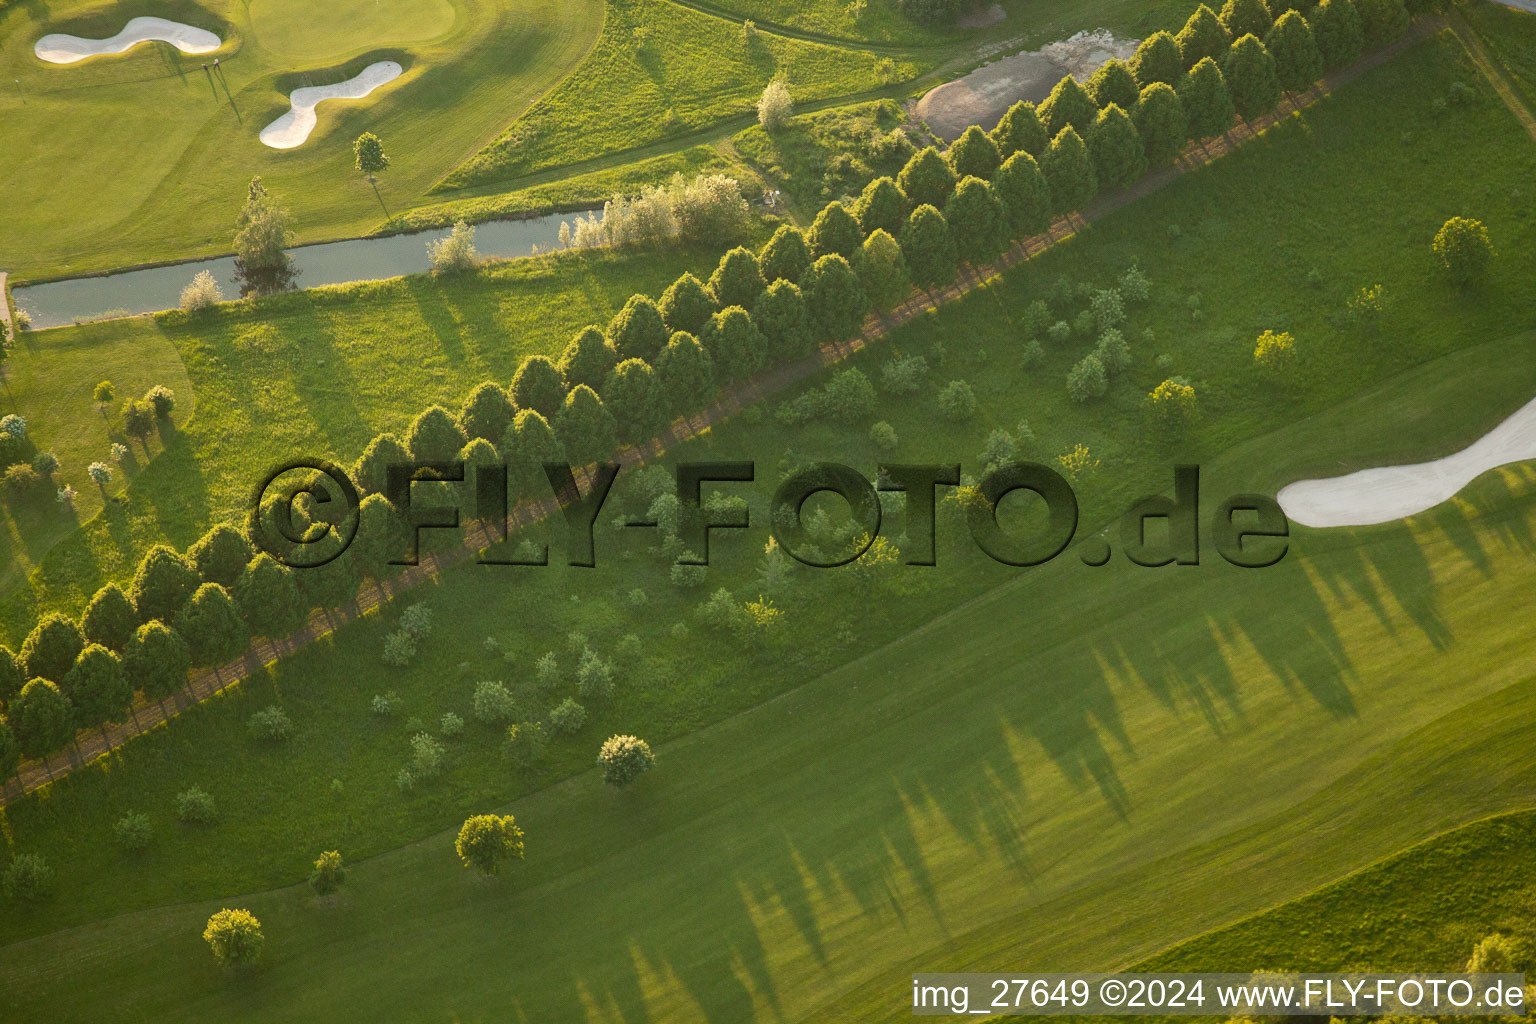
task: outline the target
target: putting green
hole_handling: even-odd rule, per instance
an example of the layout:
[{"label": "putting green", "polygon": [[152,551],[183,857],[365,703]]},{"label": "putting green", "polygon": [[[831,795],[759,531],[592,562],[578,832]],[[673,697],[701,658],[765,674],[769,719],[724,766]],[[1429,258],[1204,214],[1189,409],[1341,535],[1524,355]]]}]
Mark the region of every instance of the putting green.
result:
[{"label": "putting green", "polygon": [[449,0],[330,0],[321,8],[294,0],[256,0],[248,6],[252,34],[263,49],[275,54],[307,62],[381,46],[402,46],[436,39],[453,29],[457,11]]}]

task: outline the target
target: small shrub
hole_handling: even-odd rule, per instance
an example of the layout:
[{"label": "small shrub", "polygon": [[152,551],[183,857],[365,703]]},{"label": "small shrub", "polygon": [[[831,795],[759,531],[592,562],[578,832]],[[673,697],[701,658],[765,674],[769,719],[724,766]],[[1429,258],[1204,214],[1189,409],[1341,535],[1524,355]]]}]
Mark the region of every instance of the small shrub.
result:
[{"label": "small shrub", "polygon": [[[669,572],[669,577],[672,583],[682,589],[693,589],[703,584],[708,570],[704,565],[688,564],[678,560],[671,568]],[[689,559],[698,557],[689,553],[685,553]]]},{"label": "small shrub", "polygon": [[408,792],[414,789],[415,783],[415,779],[409,768],[400,768],[396,774],[396,782],[397,786],[401,792]]},{"label": "small shrub", "polygon": [[1138,305],[1143,305],[1150,301],[1151,293],[1151,286],[1150,281],[1138,265],[1133,263],[1120,278],[1119,291],[1127,302]]},{"label": "small shrub", "polygon": [[1097,355],[1089,354],[1073,367],[1067,378],[1067,388],[1069,396],[1073,402],[1083,404],[1101,397],[1107,392],[1108,378],[1103,362]]},{"label": "small shrub", "polygon": [[1379,284],[1362,287],[1347,300],[1346,311],[1349,319],[1357,326],[1368,331],[1374,331],[1379,325],[1385,309],[1384,288]]},{"label": "small shrub", "polygon": [[789,124],[793,111],[793,102],[787,84],[780,78],[776,78],[767,85],[761,96],[758,105],[758,117],[760,125],[765,131],[774,132],[781,130]]},{"label": "small shrub", "polygon": [[410,739],[411,755],[409,769],[413,780],[422,781],[433,779],[441,772],[445,753],[444,745],[436,738],[426,732],[419,732]]},{"label": "small shrub", "polygon": [[1154,426],[1168,432],[1180,432],[1196,419],[1198,407],[1195,389],[1190,383],[1176,376],[1161,383],[1146,397],[1145,406]]},{"label": "small shrub", "polygon": [[431,627],[431,609],[424,604],[416,603],[406,608],[402,613],[399,620],[399,630],[418,642],[430,635]]},{"label": "small shrub", "polygon": [[113,837],[116,844],[127,853],[136,853],[142,851],[150,845],[154,836],[153,828],[146,814],[129,811],[113,825]]},{"label": "small shrub", "polygon": [[870,439],[876,448],[883,452],[892,452],[898,447],[899,441],[896,431],[892,425],[885,421],[879,421],[873,425],[870,431]]},{"label": "small shrub", "polygon": [[543,724],[537,721],[515,724],[508,727],[506,740],[503,747],[504,756],[513,763],[521,767],[529,767],[541,760],[547,747],[547,737]]},{"label": "small shrub", "polygon": [[881,389],[892,396],[903,396],[916,393],[921,387],[928,371],[927,362],[922,356],[896,357],[883,366],[880,375]]},{"label": "small shrub", "polygon": [[177,819],[183,823],[203,825],[211,824],[216,816],[215,802],[209,794],[196,787],[192,787],[178,794],[175,801]]},{"label": "small shrub", "polygon": [[549,712],[550,726],[559,735],[571,735],[579,731],[586,724],[587,712],[582,705],[571,699],[567,698]]},{"label": "small shrub", "polygon": [[1095,327],[1100,333],[1117,327],[1126,321],[1123,296],[1117,289],[1103,289],[1095,292],[1090,302],[1090,311],[1094,320]]},{"label": "small shrub", "polygon": [[630,784],[654,766],[655,758],[648,744],[643,740],[631,735],[615,735],[606,740],[600,749],[598,762],[603,771],[604,781],[618,789]]},{"label": "small shrub", "polygon": [[1100,360],[1109,376],[1114,376],[1131,366],[1132,356],[1129,347],[1121,331],[1111,328],[1102,335],[1094,353]]},{"label": "small shrub", "polygon": [[260,742],[275,743],[288,739],[292,732],[292,723],[282,709],[274,705],[251,714],[247,723],[247,730],[251,738]]},{"label": "small shrub", "polygon": [[28,853],[16,855],[0,880],[0,888],[8,899],[29,902],[41,901],[52,893],[54,878],[54,873],[41,855]]},{"label": "small shrub", "polygon": [[552,687],[560,682],[560,672],[557,658],[554,652],[550,651],[543,655],[536,664],[536,679],[539,686],[546,689]]},{"label": "small shrub", "polygon": [[1517,943],[1511,937],[1498,933],[1488,935],[1477,943],[1466,966],[1467,973],[1519,973],[1524,967],[1524,958]]},{"label": "small shrub", "polygon": [[163,385],[156,385],[146,393],[145,399],[150,405],[156,417],[162,419],[168,418],[175,407],[175,394],[173,390]]},{"label": "small shrub", "polygon": [[1006,431],[998,427],[989,434],[980,457],[982,464],[989,469],[997,465],[1016,461],[1019,456],[1018,446],[1013,437]]},{"label": "small shrub", "polygon": [[1021,365],[1026,368],[1031,368],[1037,366],[1045,360],[1045,350],[1038,340],[1031,340],[1023,348],[1020,359]]},{"label": "small shrub", "polygon": [[440,719],[440,732],[446,738],[453,738],[462,734],[465,727],[464,718],[452,712],[445,712]]},{"label": "small shrub", "polygon": [[1072,327],[1066,320],[1057,320],[1047,331],[1047,338],[1054,343],[1063,344],[1072,338]]},{"label": "small shrub", "polygon": [[213,274],[206,269],[196,274],[191,281],[182,290],[180,296],[180,309],[189,312],[196,312],[208,309],[225,299],[222,290]]},{"label": "small shrub", "polygon": [[977,403],[973,390],[966,381],[955,380],[946,385],[938,394],[938,405],[940,413],[946,418],[954,422],[961,422],[969,419],[975,414]]},{"label": "small shrub", "polygon": [[1098,330],[1098,322],[1091,309],[1084,309],[1072,320],[1072,332],[1074,336],[1085,339],[1094,337]]},{"label": "small shrub", "polygon": [[516,716],[516,702],[503,683],[499,681],[483,681],[476,685],[473,697],[473,714],[477,721],[487,725],[496,726],[513,720]]},{"label": "small shrub", "polygon": [[1057,462],[1065,474],[1072,479],[1080,479],[1091,474],[1100,468],[1101,462],[1092,453],[1087,445],[1080,443],[1058,457]]},{"label": "small shrub", "polygon": [[606,700],[611,694],[613,687],[613,668],[595,653],[589,650],[583,656],[577,671],[577,690],[582,699],[590,702]]},{"label": "small shrub", "polygon": [[345,879],[345,872],[339,851],[328,851],[322,853],[316,861],[310,879],[311,887],[318,896],[327,897],[341,888]]},{"label": "small shrub", "polygon": [[454,224],[449,236],[427,242],[428,256],[434,271],[441,273],[462,272],[475,268],[479,262],[479,256],[475,246],[475,228],[462,220]]},{"label": "small shrub", "polygon": [[1296,352],[1293,336],[1287,332],[1278,334],[1267,330],[1258,338],[1254,352],[1254,360],[1260,370],[1269,377],[1279,380],[1288,379],[1294,372],[1296,361]]},{"label": "small shrub", "polygon": [[216,961],[221,967],[240,967],[259,959],[264,942],[260,922],[245,909],[224,909],[211,916],[206,925],[203,937],[209,944]]},{"label": "small shrub", "polygon": [[398,708],[398,699],[392,694],[386,695],[375,695],[370,704],[372,713],[381,717],[388,717],[394,715]]},{"label": "small shrub", "polygon": [[413,659],[417,652],[415,640],[408,634],[403,631],[397,631],[389,634],[384,638],[383,649],[381,657],[385,664],[395,667],[402,667],[406,665]]}]

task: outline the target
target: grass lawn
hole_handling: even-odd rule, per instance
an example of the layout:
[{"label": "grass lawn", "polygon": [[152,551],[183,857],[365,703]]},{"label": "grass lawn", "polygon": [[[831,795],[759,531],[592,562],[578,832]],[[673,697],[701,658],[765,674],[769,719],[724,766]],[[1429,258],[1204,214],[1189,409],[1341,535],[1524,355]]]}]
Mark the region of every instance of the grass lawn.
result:
[{"label": "grass lawn", "polygon": [[1536,14],[1488,2],[1467,4],[1462,10],[1513,85],[1521,100],[1529,107],[1536,107]]},{"label": "grass lawn", "polygon": [[[363,233],[388,217],[365,178],[352,169],[351,142],[365,129],[382,137],[393,163],[379,184],[383,205],[392,210],[414,203],[438,178],[504,128],[508,121],[578,64],[598,34],[603,8],[600,0],[420,0],[386,5],[351,27],[338,17],[311,31],[312,9],[296,0],[214,0],[205,7],[133,1],[109,4],[86,2],[19,4],[0,11],[0,58],[21,83],[0,95],[0,146],[15,156],[0,171],[0,217],[7,225],[0,260],[16,280],[71,275],[127,265],[227,252],[246,181],[257,173],[294,213],[301,241]],[[224,38],[218,81],[201,71],[204,56],[186,56],[164,44],[144,44],[126,54],[64,66],[45,65],[30,53],[34,41],[48,30],[107,36],[136,14],[177,15],[194,24],[210,26]],[[297,86],[339,81],[386,57],[406,65],[405,75],[362,101],[337,101],[319,107],[319,124],[308,141],[296,150],[276,151],[259,143],[258,131],[289,108],[287,93]]]},{"label": "grass lawn", "polygon": [[786,78],[796,99],[806,101],[857,93],[913,78],[934,63],[921,55],[883,57],[872,52],[807,42],[759,31],[749,40],[740,24],[664,0],[609,0],[602,36],[582,66],[507,131],[444,179],[443,189],[483,185],[642,146],[685,134],[752,111],[764,87],[774,77]]},{"label": "grass lawn", "polygon": [[616,194],[636,194],[645,187],[667,181],[673,174],[727,173],[747,181],[750,176],[711,145],[695,145],[676,152],[566,178],[553,178],[547,182],[480,198],[452,200],[421,206],[392,218],[385,226],[389,230],[411,231],[449,226],[460,219],[473,223],[487,220],[559,210],[581,210],[600,206]]},{"label": "grass lawn", "polygon": [[[347,632],[332,657],[284,663],[273,683],[259,682],[199,712],[197,744],[176,730],[127,752],[122,763],[7,815],[14,834],[34,837],[65,873],[59,907],[12,918],[24,930],[103,898],[172,904],[7,947],[0,973],[18,1008],[113,1019],[199,1019],[236,1009],[256,1019],[341,1011],[488,1019],[511,1005],[521,1019],[896,1020],[910,968],[979,969],[1009,961],[1082,969],[1120,964],[1305,891],[1441,829],[1528,802],[1536,769],[1526,738],[1536,716],[1532,628],[1498,613],[1536,583],[1529,469],[1491,475],[1464,499],[1410,525],[1298,535],[1292,556],[1273,570],[1142,570],[1118,560],[1095,572],[1069,557],[1001,586],[833,673],[735,718],[663,744],[657,773],[632,793],[608,793],[591,772],[527,794],[512,806],[529,834],[529,861],[494,886],[475,883],[452,861],[450,835],[437,835],[356,867],[340,907],[318,907],[298,888],[184,905],[200,877],[301,876],[310,851],[337,844],[356,857],[362,837],[431,813],[448,820],[486,806],[489,788],[537,786],[496,763],[493,740],[475,733],[451,754],[453,779],[433,792],[401,799],[379,777],[403,747],[403,729],[367,715],[368,692],[390,683],[334,674],[365,644]],[[1380,448],[1406,456],[1485,427],[1464,397],[1483,394],[1490,409],[1529,395],[1530,373],[1512,381],[1506,362],[1525,336],[1488,344],[1413,371],[1337,409],[1263,436],[1205,467],[1215,491],[1272,483]],[[270,953],[252,980],[233,984],[210,965],[196,933],[211,908],[247,904],[266,925]],[[108,810],[148,808],[162,833],[142,862],[115,859],[99,836]],[[304,726],[291,749],[261,750],[242,737],[242,715],[276,694]],[[479,578],[445,581],[438,606],[445,641],[475,660],[461,601],[496,601]],[[176,786],[198,782],[217,795],[226,817],[204,833],[173,824],[167,809]],[[560,761],[578,759],[609,727],[659,725],[640,694],[624,693]],[[472,673],[445,685],[437,646],[409,714],[463,706]],[[531,594],[512,587],[476,626],[528,610]],[[175,968],[150,979],[138,968],[146,951]],[[725,655],[719,641],[700,639],[702,657]],[[1347,842],[1317,843],[1328,821]],[[1423,407],[1447,410],[1430,431]]]},{"label": "grass lawn", "polygon": [[1011,39],[1023,37],[1033,41],[1046,41],[1081,29],[1103,27],[1141,37],[1161,29],[1177,30],[1198,4],[1187,0],[1067,0],[999,0],[1006,19],[989,29],[936,29],[915,24],[895,11],[895,4],[869,0],[858,14],[856,5],[846,0],[689,0],[688,6],[717,10],[734,17],[755,19],[761,24],[783,25],[808,33],[875,42],[917,44],[970,41],[1005,36]]},{"label": "grass lawn", "polygon": [[[1023,574],[964,560],[954,571],[869,581],[807,571],[783,597],[787,646],[756,653],[711,632],[691,611],[717,585],[754,597],[762,532],[720,544],[718,578],[679,594],[634,531],[602,536],[598,571],[456,569],[419,595],[435,609],[436,633],[414,666],[394,673],[372,659],[397,610],[363,621],[4,815],[12,849],[42,850],[61,872],[58,901],[0,922],[7,946],[0,977],[20,1010],[104,1019],[349,1014],[475,1019],[884,1020],[902,1016],[910,969],[994,969],[1007,962],[1085,968],[1128,962],[1311,889],[1441,829],[1528,802],[1536,770],[1528,739],[1536,704],[1531,624],[1506,614],[1536,581],[1529,466],[1488,475],[1464,497],[1410,523],[1356,531],[1298,531],[1291,557],[1271,570],[1086,568],[1072,555]],[[873,375],[892,349],[926,356],[930,383],[968,379],[982,401],[973,421],[948,425],[925,400],[883,398],[877,415],[896,426],[903,460],[959,459],[971,467],[989,431],[1031,421],[1037,458],[1088,442],[1104,467],[1080,483],[1085,533],[1166,481],[1175,458],[1202,462],[1208,497],[1459,449],[1531,396],[1530,332],[1507,335],[1536,288],[1523,262],[1503,258],[1478,296],[1436,283],[1427,253],[1434,227],[1470,202],[1507,253],[1529,246],[1531,228],[1509,184],[1531,174],[1530,142],[1487,91],[1459,114],[1436,115],[1429,100],[1470,73],[1452,40],[1416,48],[1259,142],[1105,220],[1081,237],[900,333],[859,361]],[[451,749],[447,777],[405,797],[393,788],[409,725],[369,715],[369,697],[393,689],[422,727],[466,705],[475,679],[504,677],[528,703],[532,662],[577,630],[607,655],[625,632],[642,636],[643,654],[581,736],[555,744],[542,776],[505,767],[494,731],[474,728]],[[1050,350],[1042,367],[1019,369],[1017,316],[1059,276],[1104,285],[1139,256],[1153,283],[1153,304],[1132,313],[1137,360],[1099,407],[1070,407],[1061,380],[1086,343]],[[874,448],[827,424],[790,430],[751,410],[676,454],[756,459],[766,489],[787,464],[818,456],[872,465]],[[445,826],[509,799],[530,836],[529,861],[497,885],[477,885],[453,864]],[[236,891],[267,926],[268,958],[248,982],[219,976],[197,937],[206,914]],[[1160,448],[1141,429],[1140,396],[1170,371],[1196,379],[1205,419],[1184,446]],[[661,742],[659,770],[629,794],[609,794],[584,766],[601,736],[622,729]],[[1305,388],[1292,395],[1254,386],[1251,340],[1265,326],[1293,330],[1303,346]],[[263,891],[301,877],[316,851],[334,846],[361,859],[339,908],[318,908],[298,889]],[[215,393],[232,429],[260,408],[235,384],[203,384],[233,339],[206,353],[187,345],[201,423]],[[290,748],[260,749],[244,737],[245,715],[275,699],[300,727]],[[141,862],[120,858],[106,834],[127,809],[150,812],[161,838]],[[206,833],[182,829],[168,812],[174,792],[195,783],[214,793],[225,815]],[[1363,283],[1382,283],[1390,303],[1376,335],[1341,323],[1343,299]],[[246,455],[289,439],[276,405],[261,424],[219,442]],[[1394,190],[1360,190],[1374,176],[1414,186],[1416,213],[1404,216]],[[315,400],[302,376],[283,382],[286,410]],[[340,441],[342,420],[306,426]],[[143,974],[145,951],[174,970]],[[278,344],[247,328],[246,345]]]}]

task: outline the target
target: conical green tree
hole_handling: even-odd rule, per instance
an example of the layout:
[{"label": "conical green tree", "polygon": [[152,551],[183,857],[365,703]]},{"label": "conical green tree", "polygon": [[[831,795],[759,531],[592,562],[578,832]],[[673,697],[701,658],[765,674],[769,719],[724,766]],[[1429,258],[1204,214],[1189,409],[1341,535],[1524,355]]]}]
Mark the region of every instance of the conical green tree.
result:
[{"label": "conical green tree", "polygon": [[654,370],[642,360],[630,359],[619,363],[611,373],[603,391],[604,401],[614,418],[620,440],[631,442],[647,441],[653,438],[663,423],[664,412]]},{"label": "conical green tree", "polygon": [[1326,69],[1331,70],[1341,68],[1357,60],[1363,52],[1364,38],[1362,22],[1353,0],[1322,0],[1309,20]]},{"label": "conical green tree", "polygon": [[468,438],[479,438],[491,442],[498,441],[515,415],[515,408],[505,389],[494,381],[484,381],[470,392],[461,409],[458,420],[461,429]]},{"label": "conical green tree", "polygon": [[1191,16],[1175,38],[1179,46],[1184,70],[1190,69],[1201,59],[1208,57],[1218,61],[1222,60],[1233,39],[1215,13],[1206,4],[1201,4]]},{"label": "conical green tree", "polygon": [[129,685],[141,692],[147,700],[161,701],[185,688],[190,667],[190,657],[185,641],[169,627],[156,619],[139,627],[124,653],[123,664]]},{"label": "conical green tree", "polygon": [[[709,356],[719,382],[724,383],[746,379],[761,366],[767,346],[750,315],[741,307],[730,307],[715,315],[705,329],[700,341]],[[823,257],[823,259],[843,259],[840,257]],[[812,274],[808,269],[807,278]]]},{"label": "conical green tree", "polygon": [[1278,79],[1282,90],[1295,93],[1309,89],[1323,75],[1323,60],[1312,31],[1306,20],[1295,11],[1289,11],[1278,19],[1264,42],[1275,62]]},{"label": "conical green tree", "polygon": [[954,282],[959,261],[953,237],[947,222],[939,210],[928,204],[915,208],[901,234],[900,242],[908,269],[915,284],[924,289],[932,289]]},{"label": "conical green tree", "polygon": [[1003,116],[991,135],[1004,160],[1018,152],[1025,152],[1036,157],[1040,156],[1048,145],[1049,140],[1034,104],[1028,101],[1017,101]]},{"label": "conical green tree", "polygon": [[1140,44],[1129,62],[1129,66],[1139,86],[1143,88],[1156,82],[1162,82],[1176,86],[1182,79],[1184,72],[1181,50],[1173,35],[1165,31],[1160,31],[1148,37]]},{"label": "conical green tree", "polygon": [[1002,159],[995,143],[979,126],[971,125],[949,149],[947,159],[958,180],[971,176],[990,181],[1000,165]]},{"label": "conical green tree", "polygon": [[84,648],[85,640],[79,626],[72,620],[56,612],[46,616],[36,624],[23,643],[18,656],[27,679],[39,678],[63,680]]},{"label": "conical green tree", "polygon": [[863,240],[863,233],[858,221],[841,202],[834,201],[826,205],[816,217],[807,235],[807,241],[814,260],[829,255],[839,255],[847,259],[856,254]]},{"label": "conical green tree", "polygon": [[810,354],[814,347],[814,339],[809,326],[807,309],[803,294],[797,284],[786,280],[779,280],[770,285],[759,298],[752,311],[752,318],[762,335],[768,359],[779,361],[800,358]]},{"label": "conical green tree", "polygon": [[675,333],[660,358],[656,371],[663,405],[668,415],[690,415],[708,406],[716,394],[713,367],[708,354],[694,335],[684,332]]},{"label": "conical green tree", "polygon": [[1203,140],[1221,135],[1230,128],[1235,114],[1234,105],[1221,70],[1213,60],[1205,59],[1192,68],[1177,91],[1185,111],[1190,139]]},{"label": "conical green tree", "polygon": [[1172,162],[1182,150],[1188,138],[1188,126],[1182,102],[1173,88],[1164,83],[1155,83],[1143,90],[1138,102],[1131,112],[1132,121],[1136,125],[1148,162],[1152,166],[1162,166]]},{"label": "conical green tree", "polygon": [[249,640],[247,628],[234,601],[222,586],[209,583],[201,586],[178,616],[175,629],[187,642],[192,664],[199,666],[213,666],[237,657],[245,650]]},{"label": "conical green tree", "polygon": [[1026,152],[1017,152],[1003,163],[994,182],[994,188],[1007,210],[1011,231],[1014,237],[1025,237],[1043,232],[1049,227],[1051,218],[1051,202],[1049,188],[1036,160]]},{"label": "conical green tree", "polygon": [[1236,112],[1247,121],[1274,111],[1280,99],[1281,89],[1275,60],[1257,37],[1247,35],[1234,42],[1228,53],[1222,69]]},{"label": "conical green tree", "polygon": [[1109,189],[1123,188],[1140,178],[1147,168],[1147,160],[1139,134],[1129,115],[1117,105],[1112,104],[1100,111],[1086,139],[1100,188]]},{"label": "conical green tree", "polygon": [[[738,246],[725,253],[708,283],[708,290],[717,308],[724,308],[735,305],[750,308],[766,286],[757,257],[751,250]],[[671,328],[674,332],[680,328]]]},{"label": "conical green tree", "polygon": [[[607,337],[619,359],[637,358],[649,361],[657,357],[669,339],[670,335],[655,302],[645,295],[637,294],[630,298],[608,326]],[[550,410],[539,408],[540,412],[551,415]],[[530,407],[519,401],[519,408]]]},{"label": "conical green tree", "polygon": [[1085,89],[1098,107],[1102,108],[1111,104],[1116,104],[1127,110],[1136,102],[1140,92],[1140,87],[1127,64],[1117,58],[1111,58],[1098,68],[1086,83]]},{"label": "conical green tree", "polygon": [[809,247],[802,232],[792,225],[781,225],[759,253],[760,269],[768,283],[779,280],[798,281],[810,264],[811,260]]},{"label": "conical green tree", "polygon": [[617,444],[617,429],[613,416],[595,392],[583,385],[571,389],[555,420],[554,429],[565,451],[573,463],[579,466],[606,460],[613,455]]},{"label": "conical green tree", "polygon": [[914,207],[926,204],[938,207],[947,202],[956,183],[956,179],[951,168],[934,147],[929,146],[915,154],[902,169],[897,179],[897,183]]},{"label": "conical green tree", "polygon": [[1039,114],[1048,134],[1054,139],[1067,127],[1072,127],[1080,134],[1087,131],[1097,113],[1098,108],[1081,84],[1068,74],[1058,82],[1047,99],[1040,105]]},{"label": "conical green tree", "polygon": [[102,728],[107,724],[127,719],[133,692],[117,655],[99,644],[90,644],[82,652],[75,665],[67,675],[63,687],[73,709],[73,722],[77,728]]},{"label": "conical green tree", "polygon": [[1050,189],[1054,211],[1059,214],[1068,214],[1083,208],[1091,201],[1098,187],[1095,171],[1085,143],[1076,130],[1068,126],[1055,137],[1040,166]]},{"label": "conical green tree", "polygon": [[[686,272],[665,290],[657,305],[666,329],[673,332],[684,331],[697,332],[718,307],[714,299],[702,283],[691,272]],[[567,386],[572,387],[579,383],[586,383],[598,391],[616,362],[609,365],[598,381],[567,381]]]},{"label": "conical green tree", "polygon": [[29,758],[42,758],[58,752],[71,742],[74,734],[69,703],[56,684],[46,679],[33,679],[26,684],[10,709],[8,718],[22,756]]},{"label": "conical green tree", "polygon": [[[443,406],[434,404],[422,411],[412,423],[406,442],[413,460],[420,463],[453,461],[468,439],[456,419]],[[528,361],[542,360],[551,373],[555,372],[546,357],[536,356]]]},{"label": "conical green tree", "polygon": [[294,579],[294,572],[264,552],[259,554],[248,564],[234,590],[234,597],[253,635],[276,638],[288,635],[303,623],[308,611]]},{"label": "conical green tree", "polygon": [[962,261],[974,267],[992,262],[1004,251],[1010,235],[1010,225],[1006,210],[987,181],[973,176],[962,180],[944,211],[944,217],[955,237],[957,254]]},{"label": "conical green tree", "polygon": [[1273,25],[1273,19],[1269,8],[1264,0],[1226,0],[1218,17],[1233,41],[1245,35],[1252,34],[1262,39]]},{"label": "conical green tree", "polygon": [[808,271],[801,283],[807,304],[811,329],[821,341],[843,341],[858,332],[868,306],[862,287],[848,260],[837,253],[820,257]]},{"label": "conical green tree", "polygon": [[115,652],[122,652],[138,625],[137,614],[127,596],[116,583],[108,583],[99,590],[88,605],[81,622],[82,633],[88,642],[101,645]]},{"label": "conical green tree", "polygon": [[[565,349],[557,365],[565,391],[582,384],[597,390],[618,360],[617,354],[608,343],[602,330],[593,324],[581,330]],[[684,279],[692,283],[689,287],[696,289],[704,311],[703,316],[707,319],[709,300],[701,285],[692,274],[686,274],[667,290],[669,294],[684,287]],[[514,407],[514,422],[517,413]]]},{"label": "conical green tree", "polygon": [[864,189],[854,207],[854,212],[866,237],[877,230],[884,230],[893,235],[899,232],[909,213],[910,204],[892,177],[884,176],[872,180]]}]

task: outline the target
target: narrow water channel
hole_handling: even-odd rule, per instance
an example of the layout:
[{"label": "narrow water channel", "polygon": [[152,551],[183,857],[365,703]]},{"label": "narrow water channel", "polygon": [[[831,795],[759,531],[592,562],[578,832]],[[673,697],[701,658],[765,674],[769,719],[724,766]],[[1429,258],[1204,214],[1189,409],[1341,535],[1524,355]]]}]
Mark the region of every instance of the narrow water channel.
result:
[{"label": "narrow water channel", "polygon": [[[16,305],[30,316],[33,329],[44,329],[107,316],[154,312],[177,307],[182,289],[202,270],[211,270],[228,299],[241,295],[232,256],[98,276],[75,278],[15,288],[12,292]],[[289,251],[298,274],[294,287],[305,288],[386,278],[429,270],[427,242],[447,236],[448,229],[409,234],[341,241],[294,248]],[[557,245],[560,222],[574,220],[579,214],[566,213],[527,219],[494,221],[476,225],[476,246],[481,255],[510,258],[528,256],[534,244],[545,250]]]}]

